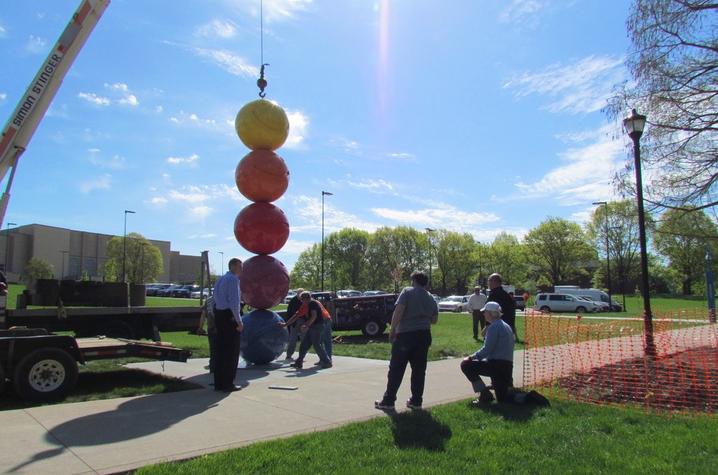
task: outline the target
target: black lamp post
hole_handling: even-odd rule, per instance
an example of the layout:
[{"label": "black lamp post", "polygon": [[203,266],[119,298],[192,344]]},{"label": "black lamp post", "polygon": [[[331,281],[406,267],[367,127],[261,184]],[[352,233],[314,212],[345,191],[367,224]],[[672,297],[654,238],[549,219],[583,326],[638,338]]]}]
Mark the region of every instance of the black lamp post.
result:
[{"label": "black lamp post", "polygon": [[433,244],[431,240],[431,234],[437,230],[432,228],[426,227],[425,230],[428,234],[429,248],[429,289],[433,292],[432,269],[432,258]]},{"label": "black lamp post", "polygon": [[324,196],[333,196],[333,193],[324,191],[322,189],[321,193],[322,197],[322,206],[321,239],[321,291],[324,291],[324,275],[325,277],[324,268]]},{"label": "black lamp post", "polygon": [[645,228],[645,217],[643,200],[642,179],[640,155],[640,141],[646,122],[646,116],[638,114],[634,108],[630,117],[624,119],[623,123],[626,131],[633,142],[634,148],[634,163],[636,182],[639,234],[641,270],[641,288],[644,306],[644,318],[645,350],[647,355],[651,356],[655,356],[656,352],[653,335],[652,314],[650,305],[647,250],[647,242]]},{"label": "black lamp post", "polygon": [[607,283],[608,289],[609,307],[612,311],[613,305],[611,290],[610,258],[609,243],[609,231],[608,208],[608,203],[605,201],[598,201],[591,204],[596,205],[601,205],[605,206],[604,210],[605,214],[605,233],[606,255],[606,261]]},{"label": "black lamp post", "polygon": [[126,251],[127,219],[127,214],[135,214],[135,212],[130,210],[124,210],[124,223],[123,246],[123,250],[122,273],[122,282],[126,282]]}]

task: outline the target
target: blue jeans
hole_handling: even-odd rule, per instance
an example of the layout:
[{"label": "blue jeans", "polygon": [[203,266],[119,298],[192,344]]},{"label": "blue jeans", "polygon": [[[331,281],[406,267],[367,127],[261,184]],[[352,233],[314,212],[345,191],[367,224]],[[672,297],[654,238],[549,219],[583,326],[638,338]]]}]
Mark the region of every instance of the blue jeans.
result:
[{"label": "blue jeans", "polygon": [[324,348],[322,340],[325,329],[324,321],[320,323],[314,323],[308,330],[301,342],[297,359],[296,362],[302,362],[311,345],[313,347],[319,358],[321,363],[329,363],[331,362]]},{"label": "blue jeans", "polygon": [[322,338],[322,342],[324,346],[325,351],[330,361],[332,357],[333,344],[332,331],[332,320],[324,320],[324,330]]},{"label": "blue jeans", "polygon": [[392,345],[392,351],[389,367],[387,388],[383,398],[383,403],[393,405],[396,400],[396,395],[403,379],[407,364],[411,364],[411,403],[418,405],[422,405],[425,380],[425,373],[427,364],[428,350],[432,341],[430,330],[420,330],[408,332],[398,333]]},{"label": "blue jeans", "polygon": [[297,340],[302,338],[302,335],[300,331],[301,326],[307,321],[303,318],[299,318],[298,320],[289,327],[289,333],[287,346],[286,351],[286,356],[287,358],[291,357],[294,353],[296,346]]}]

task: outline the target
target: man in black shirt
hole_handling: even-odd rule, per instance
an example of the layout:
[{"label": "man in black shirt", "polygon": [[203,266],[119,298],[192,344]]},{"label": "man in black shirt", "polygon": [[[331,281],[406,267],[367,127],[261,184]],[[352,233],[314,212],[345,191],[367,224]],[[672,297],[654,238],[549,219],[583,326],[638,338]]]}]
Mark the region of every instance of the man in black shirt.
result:
[{"label": "man in black shirt", "polygon": [[326,352],[322,339],[326,323],[323,314],[321,304],[316,300],[311,298],[311,294],[305,291],[300,294],[300,300],[308,305],[307,318],[307,322],[300,327],[300,331],[305,334],[300,345],[299,352],[297,359],[292,366],[298,369],[302,369],[303,365],[303,360],[310,347],[313,346],[320,360],[320,364],[321,368],[332,368],[332,363]]},{"label": "man in black shirt", "polygon": [[[307,321],[303,318],[300,318],[288,327],[289,334],[286,352],[286,360],[291,360],[296,347],[297,340],[300,338],[300,327]],[[301,293],[305,290],[300,288],[296,290],[296,294],[289,301],[286,313],[286,320],[291,319],[299,310],[302,304],[300,297]]]},{"label": "man in black shirt", "polygon": [[492,302],[496,302],[501,306],[502,312],[502,319],[511,327],[517,342],[519,342],[515,326],[516,311],[514,299],[502,288],[502,278],[500,274],[494,273],[488,278],[488,283],[490,290],[487,301]]}]

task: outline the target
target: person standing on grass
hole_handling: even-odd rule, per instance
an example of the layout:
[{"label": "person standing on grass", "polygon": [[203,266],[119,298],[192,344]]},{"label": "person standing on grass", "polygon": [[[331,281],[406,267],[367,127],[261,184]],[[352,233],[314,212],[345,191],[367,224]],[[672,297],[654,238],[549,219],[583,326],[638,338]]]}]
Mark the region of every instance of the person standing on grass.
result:
[{"label": "person standing on grass", "polygon": [[[216,361],[217,333],[215,318],[214,297],[211,295],[206,298],[202,308],[200,321],[196,334],[201,335],[206,334],[208,338],[209,349],[210,355],[208,368],[210,373],[214,373],[215,369]],[[206,321],[206,332],[204,329],[204,324]]]},{"label": "person standing on grass", "polygon": [[502,286],[502,279],[501,275],[497,273],[494,273],[489,276],[488,283],[490,290],[488,297],[487,302],[496,302],[500,305],[502,313],[502,320],[509,325],[514,335],[517,342],[520,342],[516,331],[515,324],[516,312],[515,301],[512,296],[505,291]]},{"label": "person standing on grass", "polygon": [[502,320],[502,313],[501,306],[496,302],[487,302],[482,310],[489,325],[487,330],[483,347],[474,354],[464,359],[461,363],[461,370],[471,383],[478,397],[473,404],[480,404],[492,402],[494,397],[479,376],[490,376],[496,395],[496,399],[500,402],[510,401],[509,391],[512,386],[513,357],[515,338],[512,330],[508,324]]},{"label": "person standing on grass", "polygon": [[326,352],[323,342],[325,327],[325,319],[322,312],[323,306],[316,300],[311,298],[310,292],[304,291],[300,296],[301,301],[307,304],[307,322],[300,327],[300,331],[304,334],[299,350],[298,356],[292,367],[302,370],[304,357],[312,345],[319,358],[321,368],[332,368],[332,363]]},{"label": "person standing on grass", "polygon": [[412,286],[405,288],[398,297],[391,321],[390,339],[392,343],[391,357],[387,379],[387,387],[382,399],[375,401],[375,408],[383,410],[394,410],[397,393],[403,379],[407,364],[411,364],[411,398],[406,402],[406,406],[411,409],[418,409],[422,407],[428,352],[432,340],[430,326],[438,322],[438,307],[436,301],[426,289],[428,278],[424,272],[416,271],[411,274]]},{"label": "person standing on grass", "polygon": [[243,324],[241,318],[241,305],[240,276],[242,269],[242,261],[236,257],[229,260],[228,271],[217,282],[213,292],[215,303],[215,324],[217,332],[217,344],[214,376],[215,390],[225,392],[239,391],[242,387],[234,385],[234,380],[238,364],[240,345],[240,334],[243,329]]},{"label": "person standing on grass", "polygon": [[487,297],[481,291],[481,287],[477,285],[474,289],[474,294],[469,298],[468,305],[468,309],[472,314],[472,319],[473,339],[478,341],[479,337],[479,322],[483,335],[483,330],[486,325],[482,310],[481,310],[487,301]]}]

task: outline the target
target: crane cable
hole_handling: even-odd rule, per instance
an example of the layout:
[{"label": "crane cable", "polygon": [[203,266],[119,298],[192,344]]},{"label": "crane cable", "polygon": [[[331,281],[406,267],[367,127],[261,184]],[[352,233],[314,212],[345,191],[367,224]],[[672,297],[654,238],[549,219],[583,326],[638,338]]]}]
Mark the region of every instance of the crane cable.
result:
[{"label": "crane cable", "polygon": [[261,66],[260,71],[260,76],[257,81],[257,85],[260,90],[259,94],[258,94],[260,98],[264,98],[266,94],[264,90],[267,86],[268,82],[265,80],[264,75],[265,66],[270,65],[264,63],[263,54],[263,0],[260,0],[260,62]]}]

